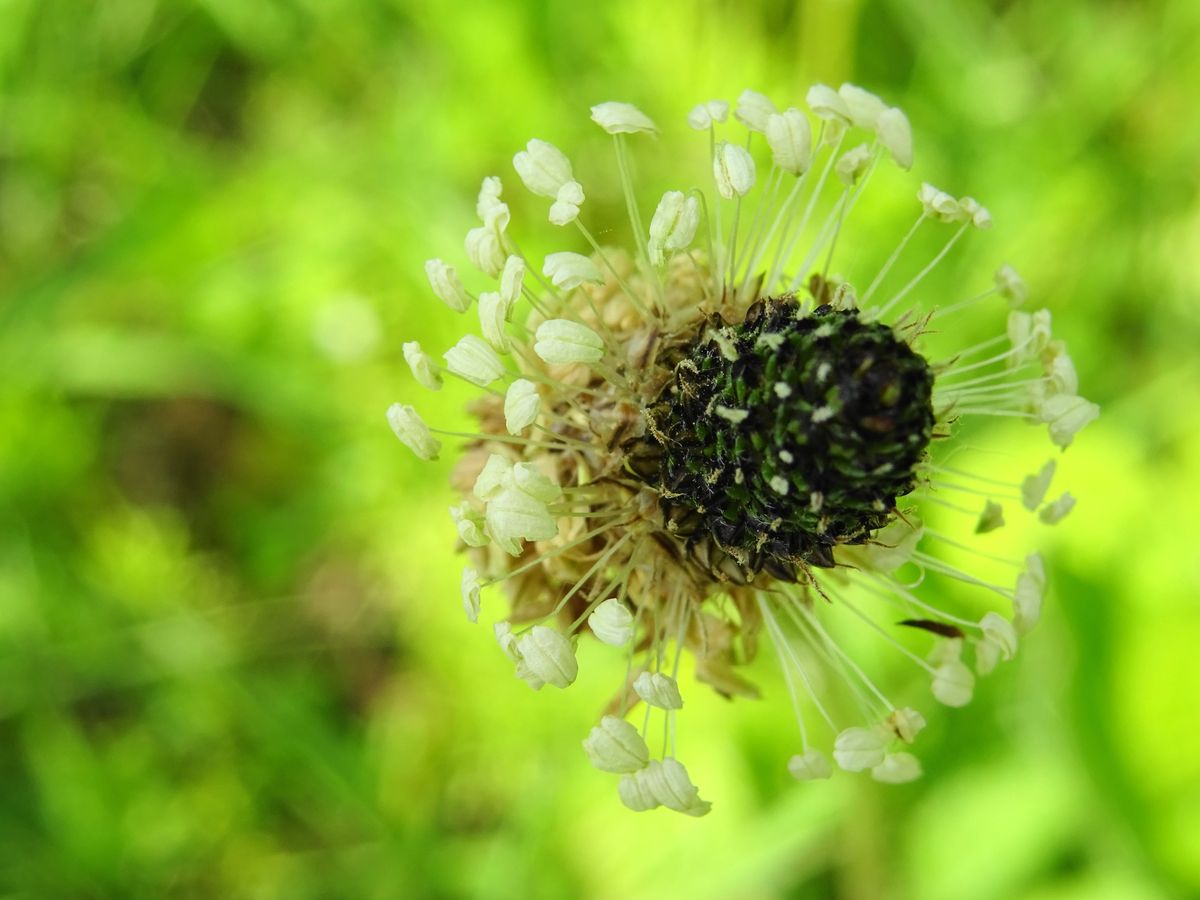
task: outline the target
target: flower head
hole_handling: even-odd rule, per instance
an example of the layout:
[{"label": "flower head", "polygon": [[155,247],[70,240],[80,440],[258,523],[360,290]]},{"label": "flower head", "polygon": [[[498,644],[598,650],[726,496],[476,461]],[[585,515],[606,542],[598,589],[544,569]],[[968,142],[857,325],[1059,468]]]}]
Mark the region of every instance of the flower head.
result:
[{"label": "flower head", "polygon": [[[1012,484],[952,464],[945,449],[961,422],[978,417],[1015,418],[1046,426],[1050,440],[1064,449],[1099,410],[1077,394],[1078,375],[1045,310],[1019,311],[1030,290],[1011,267],[1001,267],[992,284],[957,297],[922,297],[929,275],[966,234],[992,225],[986,207],[925,183],[914,191],[913,224],[880,266],[856,281],[833,274],[830,266],[852,231],[848,217],[880,165],[913,166],[913,132],[905,114],[861,87],[812,87],[805,112],[748,90],[734,104],[712,99],[692,108],[686,124],[707,134],[712,190],[673,190],[655,199],[636,195],[628,154],[659,129],[638,107],[613,101],[592,107],[592,120],[611,137],[634,238],[628,250],[602,247],[584,222],[584,191],[566,154],[534,139],[512,161],[526,189],[552,202],[549,219],[579,239],[540,260],[525,258],[507,234],[509,213],[498,177],[484,179],[466,251],[474,266],[499,282],[470,293],[449,265],[436,259],[426,266],[435,294],[460,313],[477,297],[481,337],[469,333],[445,353],[442,370],[414,343],[404,350],[415,379],[435,390],[446,372],[485,390],[472,409],[480,425],[453,478],[472,490],[450,513],[471,563],[462,580],[462,600],[469,619],[479,616],[481,591],[498,584],[511,606],[495,633],[501,648],[530,687],[568,687],[578,675],[575,641],[588,634],[631,655],[631,673],[582,745],[596,768],[617,775],[620,801],[635,812],[663,807],[695,816],[710,810],[676,753],[681,663],[690,654],[696,677],[723,694],[754,697],[758,691],[743,673],[765,635],[774,644],[797,717],[799,747],[786,766],[798,781],[824,780],[837,768],[897,784],[921,776],[919,758],[908,750],[926,723],[921,711],[895,703],[840,638],[848,628],[863,627],[922,674],[932,698],[951,708],[971,702],[976,679],[1011,658],[1040,615],[1047,580],[1040,555],[1011,563],[1019,574],[991,577],[960,560],[998,558],[971,545],[1006,524],[1004,499],[1020,501],[1008,513],[1054,525],[1076,504],[1068,492],[1046,503],[1054,462]],[[1014,307],[997,337],[937,358],[927,346],[935,321],[990,302]],[[395,404],[388,416],[398,436],[423,459],[435,458],[439,443],[412,407]],[[626,715],[639,703],[664,722],[666,741],[657,755]],[[968,609],[946,608],[919,587],[926,581],[957,586]],[[944,240],[931,259],[912,259],[911,239],[918,230],[936,230]],[[539,291],[524,278],[528,269],[546,276]]]}]

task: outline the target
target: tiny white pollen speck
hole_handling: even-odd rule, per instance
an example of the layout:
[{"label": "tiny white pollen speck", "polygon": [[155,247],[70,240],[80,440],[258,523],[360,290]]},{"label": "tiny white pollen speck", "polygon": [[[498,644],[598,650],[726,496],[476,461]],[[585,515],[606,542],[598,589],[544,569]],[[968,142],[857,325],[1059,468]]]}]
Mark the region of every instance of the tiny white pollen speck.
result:
[{"label": "tiny white pollen speck", "polygon": [[749,410],[731,408],[719,404],[714,407],[714,414],[735,424],[742,423],[749,415]]},{"label": "tiny white pollen speck", "polygon": [[735,343],[732,337],[723,331],[717,331],[712,334],[712,339],[717,345],[723,357],[730,362],[737,362],[739,355]]}]

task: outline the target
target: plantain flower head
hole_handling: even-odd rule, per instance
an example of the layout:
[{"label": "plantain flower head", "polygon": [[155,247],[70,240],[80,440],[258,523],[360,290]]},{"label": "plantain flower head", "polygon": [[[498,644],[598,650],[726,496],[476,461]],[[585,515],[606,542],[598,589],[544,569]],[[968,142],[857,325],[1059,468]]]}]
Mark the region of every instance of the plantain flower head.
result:
[{"label": "plantain flower head", "polygon": [[[987,548],[989,535],[1018,519],[1032,529],[1060,522],[1076,504],[1069,492],[1047,502],[1054,462],[1013,483],[957,463],[956,434],[971,419],[1024,420],[1064,449],[1099,411],[1078,394],[1078,375],[1047,311],[1023,309],[1031,290],[1011,266],[955,297],[931,293],[929,276],[957,246],[993,224],[981,202],[913,181],[910,225],[864,275],[845,278],[833,267],[862,226],[854,212],[880,166],[914,167],[913,130],[904,112],[857,85],[816,86],[792,106],[748,89],[735,100],[704,100],[666,130],[629,102],[600,102],[590,112],[616,153],[612,173],[578,170],[559,147],[535,138],[512,157],[518,184],[549,205],[553,253],[527,257],[509,235],[510,213],[499,176],[484,178],[475,207],[481,222],[465,238],[466,261],[483,274],[468,285],[440,258],[425,266],[433,296],[459,314],[476,304],[480,324],[443,353],[444,367],[412,342],[403,351],[417,384],[436,391],[451,376],[481,390],[470,410],[479,423],[458,457],[452,481],[463,492],[450,517],[469,562],[461,583],[462,605],[472,623],[500,597],[496,642],[529,687],[568,689],[578,676],[577,641],[594,638],[629,659],[629,673],[582,747],[596,768],[617,777],[617,797],[632,811],[667,809],[698,817],[711,809],[676,753],[685,697],[696,680],[727,696],[757,697],[747,669],[765,643],[773,646],[797,723],[796,754],[782,762],[798,781],[824,781],[837,769],[897,785],[922,775],[914,746],[926,716],[879,682],[879,655],[909,664],[932,699],[951,708],[971,702],[977,680],[1012,658],[1040,615],[1047,578],[1040,554],[1011,561]],[[639,194],[630,156],[669,154],[684,125],[702,133],[695,168],[709,183],[701,189],[682,181],[663,194]],[[626,246],[604,246],[591,229],[584,185],[611,176],[623,195],[631,236]],[[397,437],[422,459],[436,460],[444,433],[398,402],[387,413]],[[935,334],[954,336],[966,310],[993,322],[992,337],[935,353]]]}]

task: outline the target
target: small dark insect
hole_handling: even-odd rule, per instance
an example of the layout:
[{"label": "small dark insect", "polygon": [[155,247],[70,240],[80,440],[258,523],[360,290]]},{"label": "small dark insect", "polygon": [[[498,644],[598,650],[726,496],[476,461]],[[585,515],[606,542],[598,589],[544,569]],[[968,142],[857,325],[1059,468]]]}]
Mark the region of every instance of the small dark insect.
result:
[{"label": "small dark insect", "polygon": [[934,620],[916,619],[909,619],[898,622],[899,625],[921,629],[948,638],[964,638],[963,632],[955,625]]}]

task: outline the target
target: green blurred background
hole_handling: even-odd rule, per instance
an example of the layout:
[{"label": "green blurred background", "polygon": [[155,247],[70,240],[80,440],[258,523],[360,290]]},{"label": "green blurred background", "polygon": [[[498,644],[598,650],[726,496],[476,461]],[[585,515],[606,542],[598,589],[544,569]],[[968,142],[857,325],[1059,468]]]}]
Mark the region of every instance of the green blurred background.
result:
[{"label": "green blurred background", "polygon": [[[331,0],[0,0],[0,897],[411,898],[427,897],[776,898],[1153,898],[1200,896],[1200,552],[1200,353],[1200,5],[1193,2],[655,2]],[[516,680],[485,626],[468,625],[459,605],[445,461],[424,469],[387,432],[382,409],[406,398],[443,423],[462,422],[463,390],[419,395],[398,352],[402,339],[444,349],[463,325],[428,293],[421,262],[437,254],[458,263],[482,175],[506,176],[518,235],[535,255],[565,246],[513,178],[508,159],[532,135],[568,150],[586,181],[612,182],[610,159],[586,107],[605,98],[636,101],[664,126],[659,144],[645,143],[644,173],[658,191],[686,152],[705,152],[682,122],[693,102],[755,86],[781,103],[799,102],[809,82],[854,80],[906,108],[918,137],[915,176],[985,200],[998,224],[941,273],[945,284],[1007,258],[1023,272],[1071,345],[1086,394],[1105,409],[1062,460],[1061,481],[1081,502],[1061,528],[1040,532],[1056,585],[1042,626],[966,710],[936,713],[920,745],[928,776],[898,789],[844,776],[819,786],[791,783],[782,764],[796,748],[793,724],[769,658],[753,670],[767,700],[727,704],[688,679],[683,756],[715,810],[706,820],[626,812],[578,748],[620,666],[601,648],[582,649],[583,677],[570,691],[533,693]],[[599,188],[585,213],[599,230],[623,228],[614,199]],[[898,231],[859,230],[863,250],[886,253]]]}]

